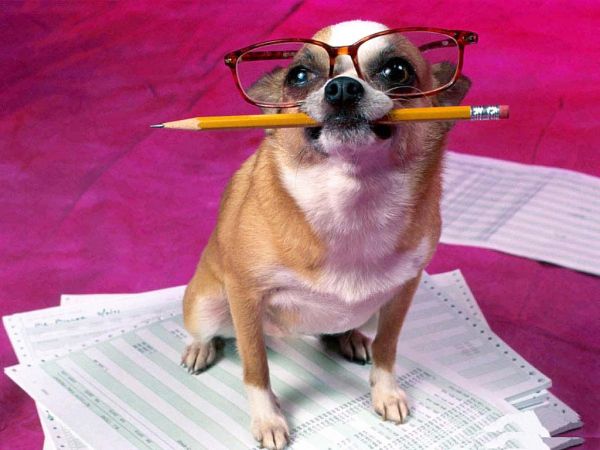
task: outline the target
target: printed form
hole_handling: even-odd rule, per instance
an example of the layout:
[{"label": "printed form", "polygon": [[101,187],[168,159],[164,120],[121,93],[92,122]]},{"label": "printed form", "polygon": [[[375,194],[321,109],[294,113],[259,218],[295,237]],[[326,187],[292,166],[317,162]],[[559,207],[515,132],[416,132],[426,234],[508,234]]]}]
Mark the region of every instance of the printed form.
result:
[{"label": "printed form", "polygon": [[444,176],[444,193],[442,201],[443,227],[441,241],[445,243],[485,247],[556,264],[593,274],[600,275],[600,178],[562,169],[528,165],[452,152],[448,152]]},{"label": "printed form", "polygon": [[[85,442],[95,448],[148,448],[231,449],[252,447],[254,443],[248,430],[249,422],[238,356],[231,342],[225,345],[223,360],[200,376],[191,376],[179,366],[179,358],[187,337],[179,317],[163,320],[37,366],[22,365],[7,369],[7,373],[41,403],[49,408]],[[524,432],[525,425],[512,420],[498,429],[494,424],[513,409],[496,401],[486,401],[405,358],[399,357],[398,380],[412,400],[411,418],[401,427],[382,421],[372,412],[367,385],[369,367],[350,364],[334,355],[322,352],[316,339],[268,339],[272,383],[291,426],[294,448],[458,448],[480,448],[496,439],[505,429]],[[534,439],[549,435],[540,425],[538,435],[528,436]]]},{"label": "printed form", "polygon": [[[28,333],[24,331],[28,326],[30,331],[46,328],[48,336],[52,336],[56,333],[55,326],[62,329],[66,324],[70,324],[71,331],[77,334],[76,330],[77,326],[89,333],[89,320],[90,319],[97,320],[96,317],[101,317],[106,320],[114,321],[115,316],[121,316],[122,323],[120,329],[111,333],[124,333],[127,327],[125,323],[128,319],[126,317],[128,312],[136,312],[130,319],[130,326],[139,326],[139,320],[134,317],[140,313],[139,305],[144,305],[150,309],[154,308],[168,313],[168,315],[172,316],[176,315],[174,305],[179,312],[182,288],[174,288],[152,293],[127,295],[127,301],[118,304],[118,298],[121,295],[107,296],[102,296],[95,300],[95,296],[91,295],[85,296],[63,296],[62,300],[64,304],[73,306],[63,308],[63,317],[59,319],[57,315],[54,321],[48,319],[52,314],[36,312],[21,314],[5,318],[5,323],[13,341]],[[64,439],[69,435],[69,431],[64,429],[60,431],[61,428],[57,420],[52,417],[52,415],[46,415],[46,427],[58,432],[59,441],[61,442],[61,448],[85,448],[85,445],[73,438]],[[466,294],[468,288],[465,284],[461,284],[462,277],[455,274],[453,278],[446,277],[444,286],[447,287],[454,284],[455,292]],[[48,348],[49,342],[57,342],[51,339],[45,339],[42,333],[37,333],[37,339],[33,347],[37,345],[40,351],[51,353],[54,351],[61,351],[57,348],[53,349],[51,344]],[[368,390],[365,391],[365,373],[357,373],[358,379],[362,385],[363,404],[365,410],[372,414],[368,402]],[[475,320],[477,315],[473,313],[473,308],[477,307],[473,299],[469,300],[468,295],[463,295],[464,299],[461,301],[455,301],[456,305],[461,304],[466,311],[470,311]],[[364,368],[357,367],[342,360],[341,364],[346,366],[350,371],[361,370],[364,372]],[[318,353],[322,351],[316,343],[308,340],[308,345],[312,345],[311,353]],[[180,325],[179,328],[173,328],[173,330],[179,330],[174,333],[183,340],[184,332]],[[80,339],[75,339],[76,347],[82,348],[86,348],[86,344],[81,344]],[[86,306],[91,307],[88,311],[89,318],[83,312]],[[245,408],[245,404],[242,400],[237,406],[241,409]],[[430,296],[437,293],[437,291],[433,292],[431,288],[423,292],[429,292]],[[179,357],[175,353],[171,354],[177,362]],[[186,379],[190,376],[185,372],[178,368],[178,372],[182,372],[186,375]],[[163,302],[152,299],[161,297],[163,295]],[[45,322],[40,322],[39,317],[46,317]],[[95,338],[94,340],[101,341],[104,346],[103,338]],[[380,426],[381,422],[377,418],[373,416],[377,420],[376,424]],[[271,351],[275,348],[278,344],[274,342]],[[84,382],[86,377],[85,373],[81,373]],[[448,372],[450,377],[458,375]],[[452,306],[447,306],[448,310],[452,310]],[[317,411],[310,408],[311,413]],[[414,304],[419,304],[418,298]],[[56,310],[62,308],[53,308],[50,310]],[[379,431],[375,434],[380,437]],[[404,371],[407,366],[402,366]],[[67,314],[71,307],[71,313]],[[106,314],[109,310],[112,314]],[[436,295],[439,301],[440,296]],[[156,319],[156,315],[153,315],[154,319]],[[34,354],[30,350],[30,355]],[[426,369],[420,368],[420,370],[428,370]],[[543,449],[549,447],[539,447]],[[426,297],[419,296],[421,299]],[[122,307],[126,304],[127,308]],[[28,315],[33,317],[26,318]],[[37,349],[33,348],[34,353]],[[305,393],[304,388],[301,392]],[[56,376],[56,373],[50,371]],[[418,394],[415,398],[418,400]],[[88,321],[86,324],[86,316]],[[44,372],[48,376],[48,372]],[[306,347],[301,347],[306,350]],[[297,372],[293,371],[294,375]],[[440,281],[443,281],[440,277]],[[293,342],[294,340],[288,341]]]}]

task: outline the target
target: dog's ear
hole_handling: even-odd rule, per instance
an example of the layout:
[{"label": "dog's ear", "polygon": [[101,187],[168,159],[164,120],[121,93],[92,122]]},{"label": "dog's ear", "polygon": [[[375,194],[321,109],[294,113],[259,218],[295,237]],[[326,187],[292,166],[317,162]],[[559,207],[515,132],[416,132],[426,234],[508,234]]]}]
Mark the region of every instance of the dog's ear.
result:
[{"label": "dog's ear", "polygon": [[[272,103],[280,101],[282,96],[285,73],[284,69],[279,67],[266,74],[253,84],[248,91],[250,97],[258,101]],[[269,108],[261,107],[263,113],[268,114],[278,113],[280,111],[276,108]]]},{"label": "dog's ear", "polygon": [[[450,87],[440,92],[436,95],[438,106],[458,106],[460,103],[466,95],[471,85],[471,81],[465,76],[461,75],[455,83]],[[456,66],[447,62],[443,62],[432,65],[432,74],[434,78],[434,83],[436,87],[442,86],[448,83],[452,78],[456,70]]]}]

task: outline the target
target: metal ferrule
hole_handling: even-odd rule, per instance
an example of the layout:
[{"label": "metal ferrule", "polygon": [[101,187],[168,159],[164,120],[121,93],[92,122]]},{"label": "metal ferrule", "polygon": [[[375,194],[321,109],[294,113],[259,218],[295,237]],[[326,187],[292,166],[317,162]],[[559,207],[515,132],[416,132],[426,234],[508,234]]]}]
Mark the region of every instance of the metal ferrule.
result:
[{"label": "metal ferrule", "polygon": [[471,107],[471,112],[470,114],[471,120],[496,120],[500,119],[500,105],[491,105],[489,106],[475,106]]}]

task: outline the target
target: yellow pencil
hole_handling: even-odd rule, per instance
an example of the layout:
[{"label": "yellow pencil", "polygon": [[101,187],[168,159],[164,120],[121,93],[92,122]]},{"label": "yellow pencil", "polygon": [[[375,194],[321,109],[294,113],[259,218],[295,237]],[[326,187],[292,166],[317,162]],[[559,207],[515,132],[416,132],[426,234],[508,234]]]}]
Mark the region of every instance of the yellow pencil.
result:
[{"label": "yellow pencil", "polygon": [[[304,113],[287,113],[285,114],[270,114],[199,117],[151,125],[154,128],[165,128],[191,130],[237,129],[248,128],[274,128],[297,127],[310,127],[319,126],[317,122]],[[374,123],[389,124],[401,121],[464,120],[489,120],[506,119],[509,115],[509,105],[491,105],[487,106],[460,106],[394,109],[383,118]]]}]

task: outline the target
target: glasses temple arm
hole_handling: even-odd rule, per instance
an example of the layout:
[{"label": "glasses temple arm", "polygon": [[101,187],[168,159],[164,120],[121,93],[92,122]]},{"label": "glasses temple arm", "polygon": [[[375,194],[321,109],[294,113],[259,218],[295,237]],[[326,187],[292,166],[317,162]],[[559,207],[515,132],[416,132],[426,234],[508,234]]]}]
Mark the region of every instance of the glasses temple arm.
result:
[{"label": "glasses temple arm", "polygon": [[444,40],[432,42],[419,46],[418,49],[422,52],[438,48],[442,48],[455,47],[458,45],[453,39],[447,39],[445,40]]},{"label": "glasses temple arm", "polygon": [[269,60],[293,59],[298,51],[250,51],[245,53],[238,58],[244,61]]}]

